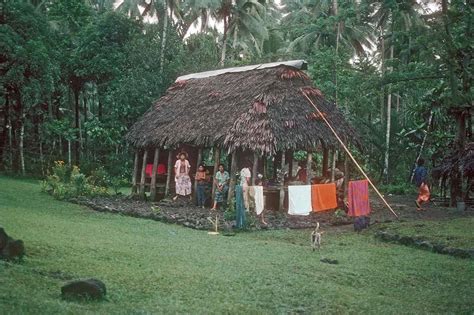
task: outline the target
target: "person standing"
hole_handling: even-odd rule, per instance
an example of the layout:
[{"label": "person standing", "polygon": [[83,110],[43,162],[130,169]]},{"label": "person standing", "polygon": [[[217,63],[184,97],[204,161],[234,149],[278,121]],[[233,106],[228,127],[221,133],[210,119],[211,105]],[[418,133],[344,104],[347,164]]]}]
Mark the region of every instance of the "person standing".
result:
[{"label": "person standing", "polygon": [[219,164],[218,170],[213,181],[213,185],[215,186],[215,194],[213,208],[212,206],[211,210],[216,210],[218,204],[223,202],[224,200],[225,194],[226,194],[228,190],[228,186],[230,178],[229,174],[225,169],[223,164]]},{"label": "person standing", "polygon": [[249,188],[251,184],[251,174],[250,167],[251,165],[249,161],[246,161],[243,168],[241,169],[240,174],[240,186],[242,186],[243,199],[244,207],[247,212],[249,211]]},{"label": "person standing", "polygon": [[203,164],[200,164],[196,173],[195,178],[197,182],[196,194],[197,196],[197,203],[198,207],[200,207],[204,208],[205,204],[206,197],[205,194],[205,190],[207,183],[207,176],[205,168]]},{"label": "person standing", "polygon": [[430,198],[430,192],[427,180],[428,173],[426,167],[424,167],[424,159],[420,158],[417,163],[417,166],[414,173],[414,180],[415,184],[418,188],[418,196],[415,202],[418,211],[423,210],[422,205],[424,202],[428,202]]},{"label": "person standing", "polygon": [[188,196],[189,194],[191,200],[191,180],[189,175],[190,165],[188,159],[188,155],[185,151],[181,151],[178,155],[178,159],[175,164],[174,168],[175,176],[176,190],[176,194],[173,200],[177,200],[178,196]]}]

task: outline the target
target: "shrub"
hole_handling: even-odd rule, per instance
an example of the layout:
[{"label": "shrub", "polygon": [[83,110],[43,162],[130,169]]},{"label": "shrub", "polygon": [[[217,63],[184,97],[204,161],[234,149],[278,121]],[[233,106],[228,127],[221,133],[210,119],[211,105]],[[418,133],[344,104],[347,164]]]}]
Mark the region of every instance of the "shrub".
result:
[{"label": "shrub", "polygon": [[[105,180],[108,176],[105,171],[101,170],[92,176],[88,177],[80,171],[78,166],[69,167],[62,161],[55,161],[52,170],[52,174],[46,177],[46,178],[42,183],[42,191],[49,193],[55,198],[59,200],[64,200],[76,196],[102,196],[108,194],[108,187]],[[95,184],[100,182],[100,185]]]}]

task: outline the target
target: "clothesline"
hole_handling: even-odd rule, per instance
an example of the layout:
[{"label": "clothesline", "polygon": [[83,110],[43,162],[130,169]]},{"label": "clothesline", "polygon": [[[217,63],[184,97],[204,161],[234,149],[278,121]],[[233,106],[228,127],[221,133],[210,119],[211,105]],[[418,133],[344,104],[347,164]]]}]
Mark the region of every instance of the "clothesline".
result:
[{"label": "clothesline", "polygon": [[348,149],[344,143],[340,138],[333,127],[331,125],[328,120],[327,120],[323,114],[305,92],[306,91],[302,90],[301,91],[303,95],[317,111],[321,118],[328,126],[332,132],[343,148],[363,175],[374,190],[394,216],[398,218],[398,216],[391,207],[370,179]]}]

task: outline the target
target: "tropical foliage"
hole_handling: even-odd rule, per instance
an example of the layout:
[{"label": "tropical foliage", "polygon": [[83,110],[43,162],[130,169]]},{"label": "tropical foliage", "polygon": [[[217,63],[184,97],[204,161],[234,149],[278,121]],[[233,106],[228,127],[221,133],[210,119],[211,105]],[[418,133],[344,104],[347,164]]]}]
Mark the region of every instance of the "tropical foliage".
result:
[{"label": "tropical foliage", "polygon": [[125,0],[121,1],[101,0],[64,0],[28,1],[5,1],[0,18],[0,70],[1,74],[0,129],[0,169],[14,173],[46,175],[55,160],[63,160],[70,165],[76,164],[88,172],[102,165],[114,176],[129,174],[131,157],[122,137],[134,121],[162,94],[178,75],[227,66],[299,58],[309,61],[309,74],[326,96],[340,106],[364,138],[365,148],[360,157],[375,177],[386,182],[398,183],[408,180],[414,160],[420,156],[428,157],[434,167],[448,146],[455,148],[472,135],[472,125],[469,114],[460,132],[460,117],[450,115],[454,108],[470,107],[472,103],[472,8],[467,1],[362,0],[358,1],[320,0]]}]

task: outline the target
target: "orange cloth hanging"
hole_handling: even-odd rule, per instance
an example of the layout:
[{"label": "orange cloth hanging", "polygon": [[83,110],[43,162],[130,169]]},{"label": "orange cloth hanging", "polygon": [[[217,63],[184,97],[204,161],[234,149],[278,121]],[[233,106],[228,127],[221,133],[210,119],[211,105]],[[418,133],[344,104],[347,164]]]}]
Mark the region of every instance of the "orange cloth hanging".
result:
[{"label": "orange cloth hanging", "polygon": [[317,212],[337,208],[336,187],[335,183],[330,183],[328,184],[321,184],[313,185],[311,190],[312,194],[312,208],[314,212]]}]

